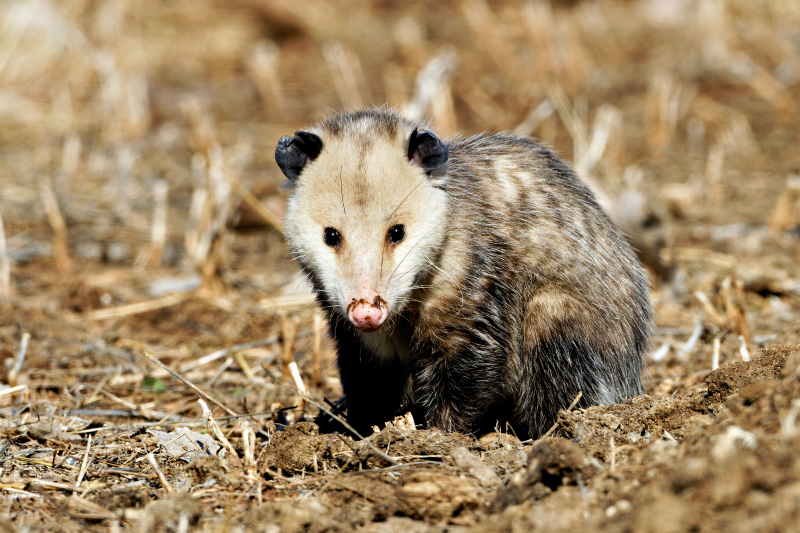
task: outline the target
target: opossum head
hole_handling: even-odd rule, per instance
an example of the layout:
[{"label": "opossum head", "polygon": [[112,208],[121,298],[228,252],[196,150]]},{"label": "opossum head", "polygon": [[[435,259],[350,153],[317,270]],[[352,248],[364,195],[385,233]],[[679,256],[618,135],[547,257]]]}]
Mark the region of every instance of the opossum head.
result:
[{"label": "opossum head", "polygon": [[448,155],[448,147],[433,134],[393,113],[375,110],[338,115],[293,136],[280,139],[276,152],[276,161],[293,186],[286,217],[285,229],[290,248],[309,275],[323,302],[329,304],[363,333],[373,332],[407,305],[415,289],[424,290],[419,284],[424,272],[432,268],[435,255],[444,240],[447,200],[443,183]]}]

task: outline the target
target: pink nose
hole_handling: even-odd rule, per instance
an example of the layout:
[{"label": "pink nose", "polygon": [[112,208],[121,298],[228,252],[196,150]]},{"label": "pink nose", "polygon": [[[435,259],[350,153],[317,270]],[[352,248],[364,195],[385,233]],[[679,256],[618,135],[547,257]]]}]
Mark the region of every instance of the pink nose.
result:
[{"label": "pink nose", "polygon": [[384,322],[388,315],[388,311],[386,303],[379,295],[372,302],[362,299],[358,301],[354,299],[348,307],[348,317],[352,324],[360,330],[364,332],[372,332],[378,329]]}]

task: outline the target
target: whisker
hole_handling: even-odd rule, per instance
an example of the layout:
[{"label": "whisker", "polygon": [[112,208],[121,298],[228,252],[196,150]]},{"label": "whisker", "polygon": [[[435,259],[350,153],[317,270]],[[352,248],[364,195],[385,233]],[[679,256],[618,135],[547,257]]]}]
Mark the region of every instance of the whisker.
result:
[{"label": "whisker", "polygon": [[343,210],[345,217],[347,216],[346,209],[344,201],[343,190],[342,172],[342,168],[341,167],[339,173],[340,189],[341,199]]},{"label": "whisker", "polygon": [[423,177],[421,181],[412,189],[394,210],[391,214],[387,216],[385,220],[388,222],[391,218],[403,204],[414,191],[423,183],[429,178]]},{"label": "whisker", "polygon": [[433,228],[424,235],[410,248],[401,261],[397,265],[392,273],[387,280],[387,284],[389,284],[397,270],[402,264],[406,259],[411,252],[432,232],[438,228]]}]

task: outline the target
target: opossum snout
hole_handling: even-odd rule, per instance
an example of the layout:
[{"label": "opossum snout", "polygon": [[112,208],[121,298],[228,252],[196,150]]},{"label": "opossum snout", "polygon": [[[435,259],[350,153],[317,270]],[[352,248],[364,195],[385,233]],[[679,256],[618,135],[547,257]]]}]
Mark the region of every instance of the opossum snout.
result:
[{"label": "opossum snout", "polygon": [[357,301],[354,297],[348,307],[348,318],[353,325],[363,332],[367,333],[376,331],[384,322],[388,315],[388,308],[387,304],[380,296],[376,296],[372,302],[362,299]]}]

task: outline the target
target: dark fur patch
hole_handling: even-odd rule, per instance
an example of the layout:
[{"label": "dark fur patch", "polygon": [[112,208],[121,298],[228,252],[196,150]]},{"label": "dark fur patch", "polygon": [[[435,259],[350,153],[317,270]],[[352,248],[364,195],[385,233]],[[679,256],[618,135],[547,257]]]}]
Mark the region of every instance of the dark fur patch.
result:
[{"label": "dark fur patch", "polygon": [[371,130],[374,135],[389,138],[394,138],[397,134],[398,128],[400,124],[404,123],[410,126],[412,123],[404,119],[394,112],[375,109],[364,109],[352,113],[342,114],[338,114],[323,121],[319,126],[333,135],[340,135],[357,125],[368,122]]}]

